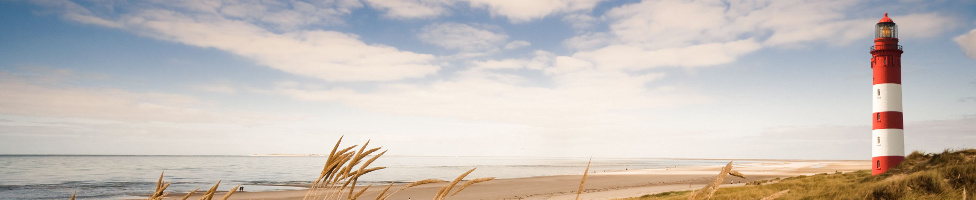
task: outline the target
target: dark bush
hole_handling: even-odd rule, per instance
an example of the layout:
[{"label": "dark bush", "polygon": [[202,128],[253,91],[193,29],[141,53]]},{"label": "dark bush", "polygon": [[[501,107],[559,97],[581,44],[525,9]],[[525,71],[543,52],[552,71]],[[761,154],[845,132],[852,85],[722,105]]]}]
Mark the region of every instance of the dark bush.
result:
[{"label": "dark bush", "polygon": [[901,198],[905,194],[904,188],[898,186],[894,184],[884,184],[874,188],[871,193],[869,199],[878,200],[896,200]]},{"label": "dark bush", "polygon": [[945,168],[947,169],[942,170],[942,174],[948,181],[949,185],[956,189],[965,188],[969,191],[976,191],[976,164],[967,164],[965,165],[961,165]]}]

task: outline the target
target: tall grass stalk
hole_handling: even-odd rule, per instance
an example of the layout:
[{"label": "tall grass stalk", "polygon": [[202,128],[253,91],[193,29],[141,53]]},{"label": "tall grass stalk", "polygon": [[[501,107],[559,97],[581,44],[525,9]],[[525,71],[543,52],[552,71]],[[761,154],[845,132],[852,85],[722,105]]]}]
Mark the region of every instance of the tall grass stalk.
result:
[{"label": "tall grass stalk", "polygon": [[186,200],[193,194],[199,190],[199,188],[197,188],[187,193],[181,200]]},{"label": "tall grass stalk", "polygon": [[715,192],[722,183],[727,175],[731,172],[732,166],[732,160],[726,166],[721,169],[721,171],[715,179],[711,182],[702,188],[691,193],[688,199],[691,200],[696,199],[706,194],[705,199],[709,199],[713,196]]},{"label": "tall grass stalk", "polygon": [[434,200],[442,200],[446,198],[449,193],[461,180],[472,172],[478,168],[473,168],[464,173],[459,176],[447,186],[441,188],[435,196]]},{"label": "tall grass stalk", "polygon": [[233,194],[242,186],[238,185],[237,185],[227,192],[221,199],[222,200],[228,200],[232,194]]},{"label": "tall grass stalk", "polygon": [[454,192],[451,196],[455,196],[456,195],[468,187],[474,184],[490,181],[495,179],[497,177],[488,177],[484,178],[479,178],[468,181],[458,188],[458,190]]},{"label": "tall grass stalk", "polygon": [[585,170],[580,182],[579,187],[577,191],[576,200],[579,200],[579,198],[583,190],[584,185],[587,177],[592,160],[592,157],[591,157],[588,162]]},{"label": "tall grass stalk", "polygon": [[778,198],[784,195],[789,192],[789,189],[787,189],[773,194],[769,196],[763,198],[760,200],[773,200]]},{"label": "tall grass stalk", "polygon": [[217,189],[222,180],[218,180],[218,182],[205,193],[200,199],[201,200],[211,200],[216,192]]},{"label": "tall grass stalk", "polygon": [[406,186],[395,191],[389,195],[380,198],[380,200],[385,200],[390,197],[399,192],[406,189],[421,185],[429,184],[446,182],[447,181],[436,179],[427,179],[423,180],[417,181],[407,185]]},{"label": "tall grass stalk", "polygon": [[382,198],[389,190],[394,184],[394,182],[391,182],[387,187],[376,196],[375,200],[381,200]]}]

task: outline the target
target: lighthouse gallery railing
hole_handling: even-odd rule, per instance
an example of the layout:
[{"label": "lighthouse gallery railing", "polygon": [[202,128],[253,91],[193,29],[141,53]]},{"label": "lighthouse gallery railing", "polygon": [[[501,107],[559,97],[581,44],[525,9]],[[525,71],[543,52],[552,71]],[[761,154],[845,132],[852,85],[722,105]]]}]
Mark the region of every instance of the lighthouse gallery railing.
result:
[{"label": "lighthouse gallery railing", "polygon": [[[871,51],[874,51],[876,48],[875,44],[874,46],[873,44],[870,48]],[[903,47],[901,45],[897,45],[897,49],[899,50],[903,50]],[[891,46],[886,45],[881,47],[884,47],[884,49],[888,49],[892,47]]]}]

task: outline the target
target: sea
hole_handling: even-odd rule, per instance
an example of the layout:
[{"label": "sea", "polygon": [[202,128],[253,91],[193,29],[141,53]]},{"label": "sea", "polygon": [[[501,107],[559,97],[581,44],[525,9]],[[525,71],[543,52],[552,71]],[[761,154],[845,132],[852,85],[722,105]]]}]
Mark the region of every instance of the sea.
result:
[{"label": "sea", "polygon": [[[76,194],[76,199],[134,199],[143,198],[154,191],[159,176],[163,172],[163,181],[173,183],[166,191],[176,193],[185,193],[197,188],[205,191],[221,180],[218,190],[226,191],[239,184],[247,191],[299,190],[317,178],[327,158],[323,156],[184,156],[109,155],[0,155],[0,199],[69,199],[72,194]],[[541,157],[499,157],[383,156],[373,163],[371,167],[388,167],[366,175],[359,179],[359,184],[388,184],[392,182],[404,183],[427,179],[451,180],[470,169],[477,168],[468,178],[494,177],[501,178],[516,178],[540,176],[583,174],[589,158]],[[685,166],[722,165],[729,161],[713,160],[637,158],[593,158],[589,171],[600,172]]]}]

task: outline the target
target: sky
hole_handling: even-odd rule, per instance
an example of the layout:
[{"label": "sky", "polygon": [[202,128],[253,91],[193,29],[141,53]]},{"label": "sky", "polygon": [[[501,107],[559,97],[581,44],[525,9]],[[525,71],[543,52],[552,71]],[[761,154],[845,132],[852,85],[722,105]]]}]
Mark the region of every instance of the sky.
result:
[{"label": "sky", "polygon": [[272,1],[172,0],[123,1],[101,0],[2,0],[0,10],[0,154],[222,155],[327,153],[340,136],[347,145],[366,142],[389,149],[391,155],[450,156],[623,157],[680,158],[869,159],[871,155],[871,75],[869,46],[873,45],[874,26],[885,13],[898,25],[902,56],[906,151],[938,152],[948,148],[976,148],[976,11],[976,1],[852,1],[738,0],[716,1],[684,0],[362,0]]}]

